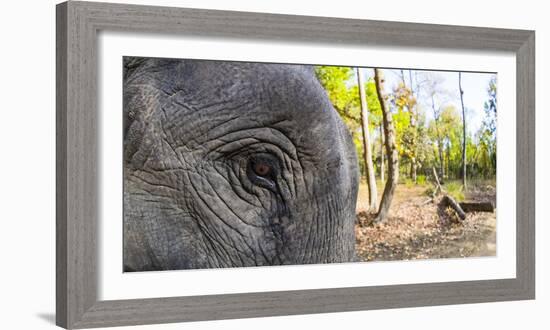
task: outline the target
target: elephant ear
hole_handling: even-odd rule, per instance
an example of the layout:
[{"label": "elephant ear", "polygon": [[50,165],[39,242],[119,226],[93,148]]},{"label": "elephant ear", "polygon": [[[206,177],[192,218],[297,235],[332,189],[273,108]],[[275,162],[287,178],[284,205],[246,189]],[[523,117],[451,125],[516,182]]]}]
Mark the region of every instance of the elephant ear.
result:
[{"label": "elephant ear", "polygon": [[163,102],[166,97],[166,91],[170,91],[183,81],[186,74],[189,74],[188,65],[181,60],[158,58],[123,57],[123,120],[124,154],[125,162],[132,167],[137,168],[141,167],[149,155],[156,138],[152,135],[159,120]]},{"label": "elephant ear", "polygon": [[144,85],[140,81],[141,72],[144,72],[151,64],[151,60],[146,58],[136,57],[125,57],[123,59],[123,126],[124,148],[124,159],[129,163],[135,163],[139,155],[138,151],[141,147],[147,125],[146,114],[152,111],[147,101],[148,97],[142,87]]},{"label": "elephant ear", "polygon": [[145,58],[124,56],[123,59],[123,110],[123,114],[124,138],[126,139],[129,128],[134,121],[136,116],[130,104],[133,93],[129,93],[127,89],[132,76],[142,65],[146,60]]},{"label": "elephant ear", "polygon": [[123,59],[123,80],[125,85],[127,81],[136,70],[138,68],[144,63],[145,63],[147,59],[146,58],[138,57],[134,57],[124,56]]}]

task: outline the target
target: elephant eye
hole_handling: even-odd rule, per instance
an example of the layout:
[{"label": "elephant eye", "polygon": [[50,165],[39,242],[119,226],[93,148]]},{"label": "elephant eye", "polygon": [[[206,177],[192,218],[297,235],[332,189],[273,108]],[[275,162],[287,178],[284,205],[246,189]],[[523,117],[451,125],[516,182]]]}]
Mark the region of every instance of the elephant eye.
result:
[{"label": "elephant eye", "polygon": [[263,163],[260,162],[253,165],[253,169],[256,174],[263,177],[267,176],[271,173],[273,169],[272,168],[269,164]]},{"label": "elephant eye", "polygon": [[271,155],[267,154],[262,154],[260,155],[255,155],[251,156],[248,160],[247,172],[249,180],[254,184],[272,190],[276,190],[276,177],[278,173],[278,162],[276,158]]}]

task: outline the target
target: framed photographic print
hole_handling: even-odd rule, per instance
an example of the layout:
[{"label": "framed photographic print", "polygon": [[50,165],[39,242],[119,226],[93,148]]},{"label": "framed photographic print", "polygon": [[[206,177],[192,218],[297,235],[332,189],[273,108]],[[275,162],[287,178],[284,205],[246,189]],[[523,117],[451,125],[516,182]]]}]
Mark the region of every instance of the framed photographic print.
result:
[{"label": "framed photographic print", "polygon": [[534,198],[534,31],[530,31],[175,8],[70,1],[57,5],[57,240],[56,324],[66,328],[81,328],[483,302],[535,299]]}]

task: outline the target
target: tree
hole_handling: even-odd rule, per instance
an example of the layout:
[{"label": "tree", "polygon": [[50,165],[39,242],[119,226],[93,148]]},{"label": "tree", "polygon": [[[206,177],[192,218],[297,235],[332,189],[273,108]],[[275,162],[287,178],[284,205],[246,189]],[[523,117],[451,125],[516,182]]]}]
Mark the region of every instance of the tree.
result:
[{"label": "tree", "polygon": [[465,190],[466,186],[466,174],[467,176],[466,169],[466,141],[467,137],[466,130],[466,118],[463,97],[464,92],[462,88],[462,75],[459,71],[458,76],[460,98],[462,110],[462,120],[463,132],[462,165],[462,184]]},{"label": "tree", "polygon": [[380,146],[379,153],[379,161],[380,159],[379,168],[381,182],[385,182],[384,175],[384,162],[385,164],[383,133],[382,112],[377,93],[376,86],[375,82],[373,78],[369,78],[366,84],[366,93],[370,119],[369,123],[372,128],[378,127],[379,131]]},{"label": "tree", "polygon": [[452,104],[444,107],[440,110],[438,120],[434,119],[429,123],[428,130],[428,139],[435,140],[439,139],[441,142],[444,158],[443,164],[445,169],[445,173],[450,177],[453,176],[460,177],[460,174],[462,151],[461,145],[462,141],[462,121],[458,113],[458,111]]},{"label": "tree", "polygon": [[380,69],[374,69],[374,79],[377,93],[382,112],[382,119],[384,127],[384,134],[386,153],[388,157],[388,177],[385,186],[379,209],[374,221],[377,222],[381,222],[385,220],[390,207],[395,189],[397,185],[399,174],[399,169],[398,156],[395,138],[395,130],[393,124],[393,119],[385,97],[384,96],[384,78]]},{"label": "tree", "polygon": [[397,144],[400,155],[408,159],[410,164],[409,175],[413,182],[417,182],[417,166],[418,114],[416,104],[417,102],[414,89],[411,70],[408,70],[409,76],[409,87],[405,78],[405,72],[401,68],[400,73],[401,81],[394,91],[394,103],[398,110],[397,114],[394,117],[398,142]]},{"label": "tree", "polygon": [[485,153],[484,157],[485,167],[483,167],[485,176],[491,176],[496,174],[496,127],[497,105],[497,86],[496,75],[491,77],[487,91],[489,98],[490,99],[484,103],[484,111],[485,117],[481,128],[479,143]]},{"label": "tree", "polygon": [[424,95],[417,95],[420,99],[424,101],[424,105],[428,108],[431,108],[434,120],[433,124],[430,125],[431,135],[430,144],[431,142],[432,147],[431,149],[436,160],[433,165],[438,168],[440,179],[445,178],[445,161],[444,157],[445,149],[445,142],[443,138],[445,131],[440,126],[440,118],[443,107],[447,102],[449,97],[449,92],[442,88],[444,80],[442,75],[432,72],[423,72],[421,75],[423,89],[418,89],[418,94],[422,91]]},{"label": "tree", "polygon": [[363,154],[366,170],[366,179],[369,190],[369,208],[372,210],[376,210],[377,202],[377,190],[372,157],[372,153],[369,130],[367,99],[360,68],[356,68],[356,72],[360,99],[361,110],[360,114],[362,127]]},{"label": "tree", "polygon": [[440,111],[436,109],[434,97],[435,93],[431,94],[431,106],[433,113],[434,119],[435,137],[435,141],[437,145],[437,150],[439,158],[439,174],[442,179],[445,173],[444,170],[444,165],[443,150],[444,148],[442,135],[442,131],[440,127]]},{"label": "tree", "polygon": [[383,125],[379,125],[380,131],[380,176],[381,182],[385,182],[384,173],[384,140]]}]

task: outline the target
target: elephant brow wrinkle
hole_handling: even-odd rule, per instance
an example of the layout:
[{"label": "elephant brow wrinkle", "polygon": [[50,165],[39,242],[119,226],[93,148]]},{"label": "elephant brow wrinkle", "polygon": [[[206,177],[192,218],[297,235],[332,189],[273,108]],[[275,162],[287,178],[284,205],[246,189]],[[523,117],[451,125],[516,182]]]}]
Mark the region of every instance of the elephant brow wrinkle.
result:
[{"label": "elephant brow wrinkle", "polygon": [[242,119],[241,117],[237,116],[235,117],[234,117],[224,120],[219,123],[218,123],[214,126],[210,128],[210,131],[212,131],[226,124],[235,120],[239,120]]},{"label": "elephant brow wrinkle", "polygon": [[[239,138],[235,140],[228,142],[224,141],[223,138],[234,134],[241,133],[252,133],[255,131],[260,130],[262,133],[266,130],[270,130],[278,133],[279,134],[271,134],[276,138],[270,139],[266,137],[261,137],[256,134],[250,134],[244,137],[247,138],[253,138],[259,141],[266,143],[271,144],[276,146],[287,154],[292,156],[292,158],[297,159],[297,148],[294,142],[284,133],[278,129],[274,127],[249,127],[249,128],[237,130],[225,133],[215,137],[211,138],[210,141],[220,141],[224,142],[220,145],[213,147],[212,150],[217,150],[221,148],[230,143],[238,141],[245,138]],[[285,143],[278,143],[277,141],[287,142]],[[286,147],[287,143],[291,148]]]}]

